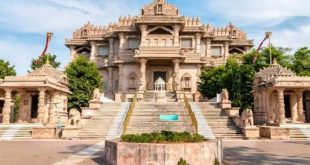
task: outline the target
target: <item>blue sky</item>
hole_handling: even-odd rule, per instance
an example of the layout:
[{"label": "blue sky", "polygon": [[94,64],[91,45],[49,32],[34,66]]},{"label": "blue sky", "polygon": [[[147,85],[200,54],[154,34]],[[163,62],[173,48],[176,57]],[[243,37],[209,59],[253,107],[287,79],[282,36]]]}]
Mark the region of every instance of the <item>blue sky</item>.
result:
[{"label": "blue sky", "polygon": [[[133,16],[138,14],[140,10],[144,5],[152,2],[154,0],[53,0],[2,0],[0,7],[0,58],[8,60],[14,65],[19,75],[25,74],[29,68],[31,59],[39,56],[44,46],[46,32],[53,32],[54,34],[49,52],[58,55],[58,60],[62,62],[62,67],[67,64],[69,57],[69,50],[64,46],[65,38],[71,38],[73,31],[79,28],[89,21],[97,25],[105,25],[111,22],[117,22],[120,16],[129,15]],[[182,15],[191,16],[199,16],[205,24],[209,23],[216,27],[225,26],[231,22],[248,33],[248,38],[254,39],[256,45],[263,38],[266,31],[273,31],[272,42],[275,46],[288,47],[295,49],[299,47],[306,46],[310,47],[310,12],[309,8],[310,4],[310,0],[259,0],[255,1],[251,0],[165,0],[175,5],[180,9]]]}]

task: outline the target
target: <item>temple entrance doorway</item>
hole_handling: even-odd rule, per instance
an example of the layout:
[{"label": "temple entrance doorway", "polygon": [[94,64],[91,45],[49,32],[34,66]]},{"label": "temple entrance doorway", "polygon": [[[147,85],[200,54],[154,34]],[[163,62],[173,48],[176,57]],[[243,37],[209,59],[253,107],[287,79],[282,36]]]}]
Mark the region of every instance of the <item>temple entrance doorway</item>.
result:
[{"label": "temple entrance doorway", "polygon": [[308,90],[306,93],[305,91],[303,98],[304,102],[303,106],[304,104],[304,111],[305,115],[306,123],[310,123],[310,93]]},{"label": "temple entrance doorway", "polygon": [[31,101],[31,119],[36,119],[38,115],[38,105],[39,99],[38,101],[39,96],[38,95],[34,95],[30,97],[32,98]]},{"label": "temple entrance doorway", "polygon": [[290,119],[291,119],[291,106],[290,95],[285,95],[284,97],[285,111],[285,118]]}]

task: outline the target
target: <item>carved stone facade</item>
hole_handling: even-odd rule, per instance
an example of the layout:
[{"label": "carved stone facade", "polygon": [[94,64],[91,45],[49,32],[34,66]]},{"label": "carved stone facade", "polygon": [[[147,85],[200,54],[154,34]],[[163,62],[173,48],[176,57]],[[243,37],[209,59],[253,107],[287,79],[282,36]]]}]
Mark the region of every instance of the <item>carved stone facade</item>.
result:
[{"label": "carved stone facade", "polygon": [[62,72],[54,68],[49,64],[44,64],[41,68],[34,70],[25,76],[9,76],[5,77],[3,81],[0,82],[0,99],[3,103],[3,108],[0,107],[2,116],[2,123],[7,124],[12,123],[13,121],[14,96],[19,95],[19,108],[16,120],[16,122],[21,123],[43,123],[47,124],[54,125],[60,120],[63,124],[67,122],[67,95],[71,93],[68,88],[68,83],[67,76]]},{"label": "carved stone facade", "polygon": [[310,77],[300,77],[291,71],[287,69],[282,67],[275,62],[273,65],[264,69],[257,73],[254,81],[254,85],[253,89],[254,93],[254,118],[255,124],[274,124],[278,125],[288,123],[310,123]]},{"label": "carved stone facade", "polygon": [[162,0],[155,0],[154,2],[144,7],[141,11],[140,15],[132,17],[130,16],[120,17],[118,22],[105,27],[97,26],[88,23],[73,33],[73,38],[65,41],[66,46],[71,50],[70,57],[71,61],[80,55],[84,55],[97,64],[101,71],[105,84],[105,94],[119,101],[124,101],[132,97],[134,93],[138,91],[142,93],[146,90],[154,90],[154,82],[160,76],[166,83],[166,89],[170,91],[182,92],[186,92],[193,95],[197,94],[197,85],[202,67],[207,66],[211,67],[225,64],[228,58],[236,54],[243,54],[253,47],[253,42],[247,39],[247,34],[231,24],[225,27],[219,28],[214,27],[209,24],[204,24],[197,18],[182,16],[176,7]]}]

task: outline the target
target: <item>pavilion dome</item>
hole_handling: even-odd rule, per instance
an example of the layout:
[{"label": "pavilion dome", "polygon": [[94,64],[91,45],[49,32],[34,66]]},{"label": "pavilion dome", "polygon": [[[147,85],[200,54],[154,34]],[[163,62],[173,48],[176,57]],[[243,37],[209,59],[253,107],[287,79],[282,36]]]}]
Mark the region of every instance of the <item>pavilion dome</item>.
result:
[{"label": "pavilion dome", "polygon": [[165,85],[166,84],[164,80],[160,77],[155,81],[155,85]]},{"label": "pavilion dome", "polygon": [[53,67],[52,65],[48,64],[44,64],[43,66],[30,72],[27,76],[32,77],[49,77],[53,78],[58,82],[66,84],[68,84],[68,82],[66,74],[59,70]]},{"label": "pavilion dome", "polygon": [[282,77],[296,77],[297,75],[292,71],[288,69],[281,66],[275,62],[270,66],[268,67],[263,69],[256,74],[256,77],[258,77],[262,79],[264,81],[266,81],[273,78]]}]

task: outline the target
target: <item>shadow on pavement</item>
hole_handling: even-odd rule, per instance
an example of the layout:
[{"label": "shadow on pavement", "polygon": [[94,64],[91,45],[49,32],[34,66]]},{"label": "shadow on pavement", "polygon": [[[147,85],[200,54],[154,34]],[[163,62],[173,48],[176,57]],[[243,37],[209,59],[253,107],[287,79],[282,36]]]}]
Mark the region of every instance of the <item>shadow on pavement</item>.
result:
[{"label": "shadow on pavement", "polygon": [[[276,155],[256,149],[251,148],[247,147],[225,147],[224,150],[224,160],[226,164],[233,165],[281,165],[309,165],[310,163],[310,157],[287,156]],[[288,147],[288,151],[289,153],[289,149]]]}]

